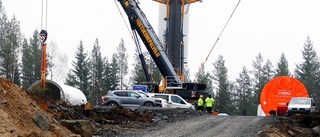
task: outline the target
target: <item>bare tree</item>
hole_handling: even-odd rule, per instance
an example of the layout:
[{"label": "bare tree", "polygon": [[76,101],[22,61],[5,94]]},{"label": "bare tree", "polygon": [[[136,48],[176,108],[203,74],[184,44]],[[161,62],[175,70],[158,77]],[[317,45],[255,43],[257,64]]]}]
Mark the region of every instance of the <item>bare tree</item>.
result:
[{"label": "bare tree", "polygon": [[50,79],[51,80],[56,81],[60,81],[64,80],[67,74],[68,69],[66,67],[68,64],[68,58],[66,54],[62,54],[59,50],[55,42],[54,41],[50,41],[50,44],[48,44],[47,48],[49,64],[48,62],[48,72]]},{"label": "bare tree", "polygon": [[117,48],[117,63],[119,66],[120,85],[120,89],[127,88],[128,86],[129,85],[125,85],[125,78],[124,78],[128,73],[128,54],[126,53],[126,49],[125,44],[123,39],[121,39],[119,46]]}]

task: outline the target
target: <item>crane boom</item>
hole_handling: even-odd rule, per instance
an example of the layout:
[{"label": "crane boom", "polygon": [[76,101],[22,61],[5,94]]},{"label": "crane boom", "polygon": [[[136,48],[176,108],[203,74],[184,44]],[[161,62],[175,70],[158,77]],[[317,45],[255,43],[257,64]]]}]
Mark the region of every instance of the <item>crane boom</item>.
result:
[{"label": "crane boom", "polygon": [[174,70],[173,66],[165,52],[164,48],[162,44],[158,38],[152,27],[148,21],[145,15],[138,5],[136,1],[137,0],[118,0],[126,13],[128,17],[131,27],[132,31],[136,31],[139,35],[158,68],[161,73],[166,80],[168,86],[169,85],[173,88],[182,88],[182,82],[181,80]]},{"label": "crane boom", "polygon": [[[163,90],[159,87],[158,91],[162,92],[165,90],[166,93],[172,93],[177,94],[186,99],[196,100],[201,94],[205,96],[209,94],[205,91],[206,87],[206,84],[192,83],[187,83],[183,82],[173,66],[172,60],[169,60],[168,56],[165,49],[148,21],[146,17],[138,5],[136,0],[118,0],[123,8],[128,17],[131,27],[132,31],[137,33],[140,37],[152,58],[155,63],[165,79],[161,82],[165,81],[164,87],[165,89]],[[178,46],[180,45],[175,45]]]}]

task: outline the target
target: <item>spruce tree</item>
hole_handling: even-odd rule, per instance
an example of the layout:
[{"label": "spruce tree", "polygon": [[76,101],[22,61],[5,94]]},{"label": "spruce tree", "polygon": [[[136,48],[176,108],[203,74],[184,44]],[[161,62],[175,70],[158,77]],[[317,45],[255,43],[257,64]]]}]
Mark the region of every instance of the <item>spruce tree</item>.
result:
[{"label": "spruce tree", "polygon": [[33,34],[32,38],[29,39],[30,48],[32,57],[30,63],[32,63],[32,67],[33,73],[31,80],[32,81],[40,80],[41,72],[41,56],[42,52],[40,48],[39,34],[38,30],[35,30]]},{"label": "spruce tree", "polygon": [[240,73],[238,78],[236,79],[237,85],[238,85],[236,89],[238,94],[238,98],[239,103],[237,103],[238,105],[239,110],[238,114],[243,115],[256,115],[256,111],[255,107],[258,106],[253,104],[253,94],[251,78],[250,79],[249,73],[246,67],[244,66],[241,73]]},{"label": "spruce tree", "polygon": [[112,81],[111,76],[111,66],[107,57],[106,59],[105,57],[104,62],[103,72],[102,85],[102,95],[104,95],[108,93],[108,91],[112,90],[111,89],[111,85]]},{"label": "spruce tree", "polygon": [[84,47],[82,41],[80,41],[80,43],[78,47],[76,52],[75,57],[76,60],[72,61],[72,65],[73,67],[69,72],[67,75],[66,81],[65,84],[68,85],[75,87],[79,89],[84,93],[88,100],[89,100],[93,99],[89,97],[90,89],[90,78],[89,71],[88,54],[84,51]]},{"label": "spruce tree", "polygon": [[24,38],[23,42],[21,62],[21,67],[22,87],[26,89],[35,81],[32,81],[33,73],[33,65],[34,63],[31,47],[28,43],[26,38],[25,40]]},{"label": "spruce tree", "polygon": [[261,54],[262,53],[258,53],[257,57],[256,55],[256,59],[257,60],[253,61],[252,67],[253,65],[253,70],[251,72],[253,76],[253,83],[254,89],[253,87],[254,95],[254,101],[256,104],[260,104],[260,96],[263,88],[265,84],[265,80],[264,82],[262,75],[263,77],[263,58]]},{"label": "spruce tree", "polygon": [[309,36],[308,35],[307,39],[304,44],[302,53],[303,57],[303,61],[301,63],[297,64],[296,63],[296,68],[294,72],[294,76],[303,83],[305,87],[306,87],[309,94],[309,96],[314,98],[315,102],[320,102],[320,94],[319,90],[320,82],[320,65],[318,56],[313,46],[313,42],[311,40]]},{"label": "spruce tree", "polygon": [[110,66],[110,76],[109,74],[110,81],[111,87],[110,85],[110,90],[115,90],[120,89],[120,81],[119,70],[119,66],[117,60],[117,54],[114,53],[112,57],[111,63]]},{"label": "spruce tree", "polygon": [[263,67],[263,71],[262,75],[260,79],[260,83],[261,82],[265,84],[272,79],[275,75],[274,67],[273,67],[272,63],[268,58],[267,60]]},{"label": "spruce tree", "polygon": [[92,96],[94,100],[93,104],[97,106],[100,100],[101,96],[103,96],[102,91],[102,85],[104,66],[103,61],[101,53],[101,47],[99,44],[99,43],[98,39],[96,39],[94,44],[93,49],[91,53],[90,63],[91,69],[90,69],[92,85]]},{"label": "spruce tree", "polygon": [[286,58],[284,53],[282,53],[280,57],[279,62],[277,62],[277,66],[276,70],[275,77],[282,76],[289,76],[291,75],[289,70],[288,61]]}]

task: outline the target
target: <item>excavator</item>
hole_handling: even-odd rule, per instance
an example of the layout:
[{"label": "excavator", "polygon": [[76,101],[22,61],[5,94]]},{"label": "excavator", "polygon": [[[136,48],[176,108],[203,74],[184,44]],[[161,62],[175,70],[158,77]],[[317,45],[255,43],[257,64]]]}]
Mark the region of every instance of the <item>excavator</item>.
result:
[{"label": "excavator", "polygon": [[[147,87],[156,87],[150,92],[156,92],[176,94],[180,95],[182,98],[186,99],[190,102],[193,103],[200,95],[207,96],[209,92],[206,92],[206,83],[190,83],[184,82],[184,65],[183,45],[184,47],[182,28],[183,12],[183,8],[185,4],[189,4],[193,2],[197,2],[199,0],[154,0],[158,2],[165,4],[170,7],[170,11],[180,11],[178,12],[169,12],[165,19],[167,22],[167,27],[165,37],[165,44],[163,45],[154,31],[152,26],[149,22],[147,18],[139,6],[137,0],[118,0],[128,17],[132,32],[136,45],[139,44],[138,36],[139,36],[152,58],[163,77],[161,81],[162,85],[150,85]],[[145,72],[146,76],[148,74]]]}]

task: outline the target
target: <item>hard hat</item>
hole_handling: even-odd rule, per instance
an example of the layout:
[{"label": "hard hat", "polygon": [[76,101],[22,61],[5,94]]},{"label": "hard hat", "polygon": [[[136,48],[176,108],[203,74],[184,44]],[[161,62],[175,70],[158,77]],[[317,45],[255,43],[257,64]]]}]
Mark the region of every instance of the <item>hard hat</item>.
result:
[{"label": "hard hat", "polygon": [[202,95],[200,95],[200,98],[204,96]]}]

